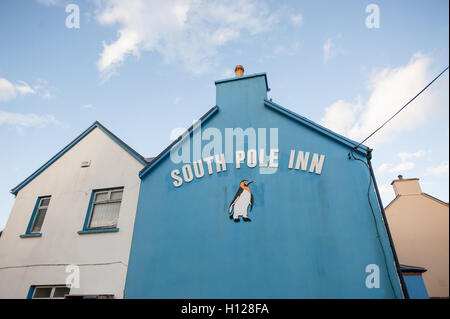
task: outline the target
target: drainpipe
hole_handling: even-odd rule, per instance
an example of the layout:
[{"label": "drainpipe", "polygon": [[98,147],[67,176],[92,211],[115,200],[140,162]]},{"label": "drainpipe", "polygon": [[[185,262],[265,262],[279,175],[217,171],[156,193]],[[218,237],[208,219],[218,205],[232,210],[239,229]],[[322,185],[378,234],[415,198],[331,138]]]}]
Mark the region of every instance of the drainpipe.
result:
[{"label": "drainpipe", "polygon": [[394,258],[396,269],[400,280],[402,291],[406,300],[410,298],[407,289],[400,267],[400,266],[394,245],[388,224],[383,205],[381,199],[378,187],[376,181],[371,163],[372,153],[372,149],[368,149],[366,156],[367,157],[370,174],[373,181],[373,184],[375,189],[378,202],[381,212],[385,227]]}]

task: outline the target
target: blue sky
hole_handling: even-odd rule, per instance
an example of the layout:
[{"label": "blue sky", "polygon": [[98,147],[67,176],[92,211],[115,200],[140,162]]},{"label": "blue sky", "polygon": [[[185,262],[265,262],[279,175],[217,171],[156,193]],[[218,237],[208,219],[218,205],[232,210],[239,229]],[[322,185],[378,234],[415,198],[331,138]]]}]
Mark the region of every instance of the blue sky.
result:
[{"label": "blue sky", "polygon": [[[449,48],[448,1],[261,1],[247,0],[225,1],[78,1],[48,0],[30,1],[0,1],[0,147],[3,151],[0,160],[0,230],[5,225],[14,201],[9,190],[33,172],[97,119],[145,157],[157,155],[170,141],[171,132],[176,128],[188,126],[215,104],[214,81],[232,76],[235,64],[244,64],[246,74],[266,72],[273,101],[355,140],[361,140],[416,93],[448,64]],[[423,191],[448,202],[449,130],[448,71],[433,87],[411,105],[376,137],[365,144],[374,148],[373,165],[385,206],[394,196],[390,183],[398,174],[420,178]],[[78,4],[80,11],[80,28],[67,28],[65,7],[69,3]],[[371,3],[379,5],[380,28],[366,28],[366,6]]]}]

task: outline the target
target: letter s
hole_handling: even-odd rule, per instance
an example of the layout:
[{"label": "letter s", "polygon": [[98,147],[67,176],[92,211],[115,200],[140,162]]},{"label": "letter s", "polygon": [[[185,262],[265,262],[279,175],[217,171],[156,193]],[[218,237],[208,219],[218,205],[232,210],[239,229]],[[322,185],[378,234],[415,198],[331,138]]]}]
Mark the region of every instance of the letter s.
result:
[{"label": "letter s", "polygon": [[183,182],[180,176],[179,177],[180,171],[177,169],[175,169],[171,171],[171,177],[174,179],[173,184],[175,187],[179,187],[181,186]]}]

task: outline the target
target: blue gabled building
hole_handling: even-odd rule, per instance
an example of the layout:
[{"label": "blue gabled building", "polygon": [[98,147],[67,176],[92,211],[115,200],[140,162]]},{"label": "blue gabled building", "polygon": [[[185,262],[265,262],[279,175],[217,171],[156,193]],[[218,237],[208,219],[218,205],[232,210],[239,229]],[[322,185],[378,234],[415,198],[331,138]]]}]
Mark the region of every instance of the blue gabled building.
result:
[{"label": "blue gabled building", "polygon": [[125,298],[403,298],[407,295],[370,164],[371,150],[331,131],[267,99],[268,85],[266,73],[216,81],[216,105],[184,134],[170,145],[140,172],[141,185],[125,289]]}]

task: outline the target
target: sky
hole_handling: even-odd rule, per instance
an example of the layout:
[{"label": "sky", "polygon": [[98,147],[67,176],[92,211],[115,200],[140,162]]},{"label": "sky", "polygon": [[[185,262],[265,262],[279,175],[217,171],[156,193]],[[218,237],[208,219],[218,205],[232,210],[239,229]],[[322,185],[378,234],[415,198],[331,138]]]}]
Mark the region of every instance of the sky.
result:
[{"label": "sky", "polygon": [[[449,64],[449,5],[447,0],[352,1],[186,0],[173,1],[107,0],[66,1],[62,0],[5,0],[0,2],[0,178],[0,229],[4,228],[14,202],[14,196],[8,192],[97,120],[145,157],[157,156],[170,142],[172,133],[189,126],[215,104],[215,80],[233,77],[235,64],[244,65],[246,74],[266,72],[271,90],[268,95],[274,102],[359,142],[410,99]],[[436,83],[365,144],[374,149],[372,162],[384,206],[395,197],[391,183],[400,173],[406,178],[419,178],[423,191],[446,202],[449,196],[449,75],[447,71]]]}]

